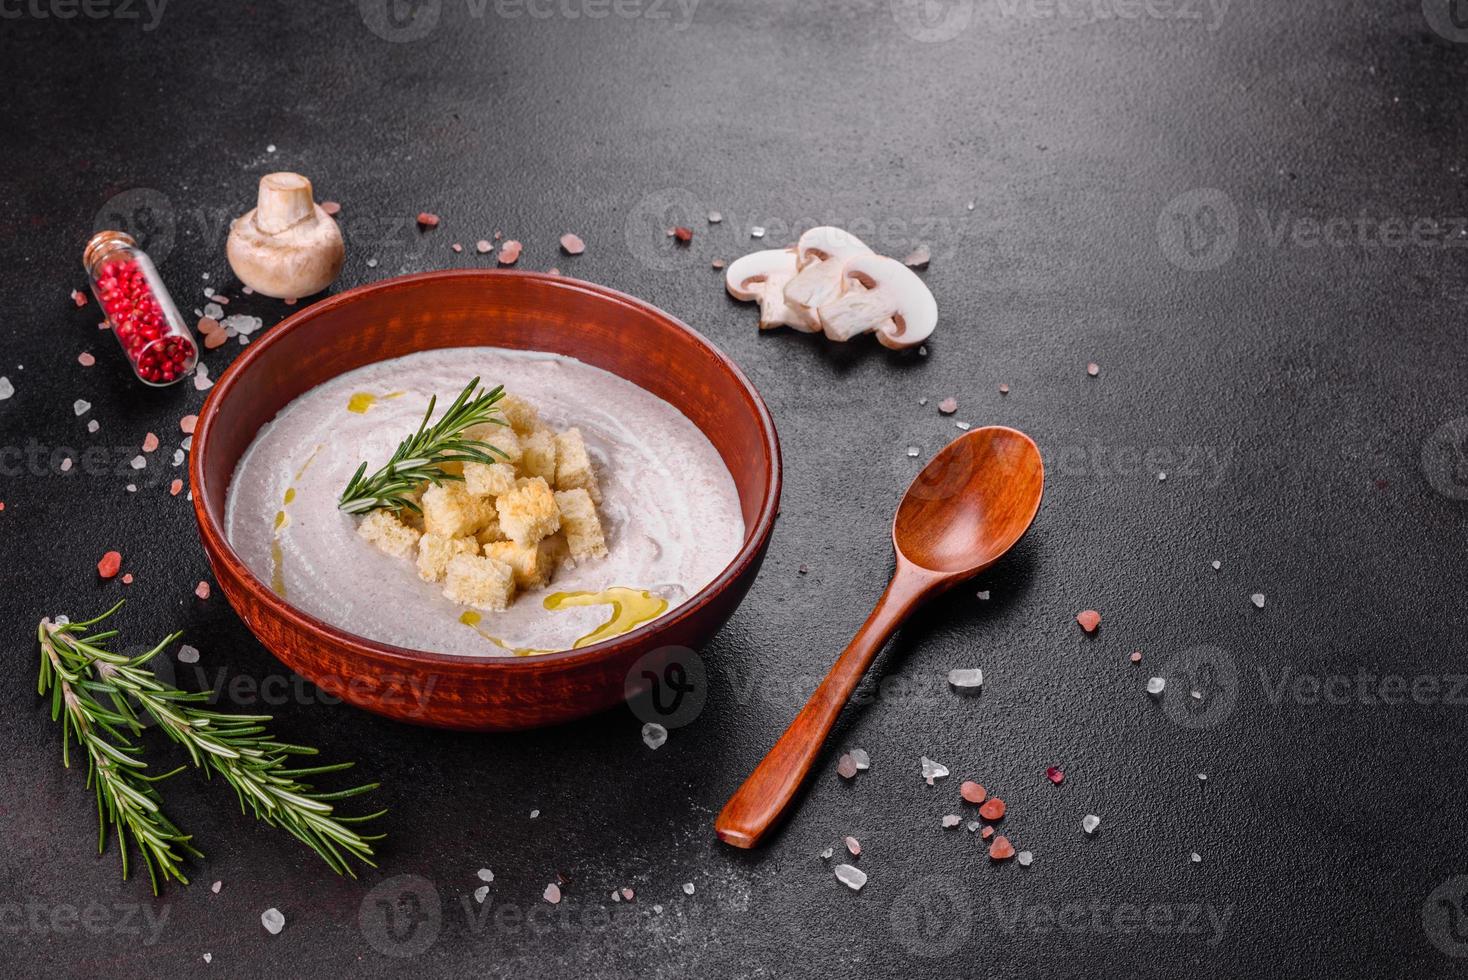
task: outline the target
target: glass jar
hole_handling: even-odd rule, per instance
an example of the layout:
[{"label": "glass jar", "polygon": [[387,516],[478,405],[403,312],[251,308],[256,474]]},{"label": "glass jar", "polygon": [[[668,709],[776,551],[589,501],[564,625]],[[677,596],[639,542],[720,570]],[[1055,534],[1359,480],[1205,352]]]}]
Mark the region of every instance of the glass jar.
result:
[{"label": "glass jar", "polygon": [[88,242],[82,258],[93,292],[137,377],[147,385],[161,387],[175,383],[192,372],[198,362],[198,346],[150,259],[132,237],[121,231],[109,230],[96,233]]}]

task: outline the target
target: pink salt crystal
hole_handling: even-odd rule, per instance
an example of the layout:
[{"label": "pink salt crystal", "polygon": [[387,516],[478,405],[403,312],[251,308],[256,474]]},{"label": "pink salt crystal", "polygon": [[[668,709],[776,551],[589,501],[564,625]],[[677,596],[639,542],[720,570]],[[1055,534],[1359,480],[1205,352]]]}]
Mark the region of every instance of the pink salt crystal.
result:
[{"label": "pink salt crystal", "polygon": [[1085,632],[1089,633],[1093,633],[1099,625],[1101,621],[1101,616],[1098,611],[1088,609],[1078,613],[1076,617],[1077,621]]},{"label": "pink salt crystal", "polygon": [[132,584],[133,580],[133,575],[130,573],[125,573],[121,580],[123,584],[128,585]]},{"label": "pink salt crystal", "polygon": [[1010,390],[1009,384],[999,384],[999,392],[1002,394],[1008,394]]},{"label": "pink salt crystal", "polygon": [[159,437],[152,432],[148,432],[142,444],[142,449],[144,453],[150,453],[156,450],[159,445]]},{"label": "pink salt crystal", "polygon": [[1046,769],[1047,778],[1055,785],[1060,785],[1064,779],[1064,771],[1057,767],[1051,766]]},{"label": "pink salt crystal", "polygon": [[224,331],[220,330],[212,333],[205,334],[203,342],[206,349],[216,349],[228,341],[228,336]]},{"label": "pink salt crystal", "polygon": [[560,246],[567,254],[574,255],[582,254],[585,249],[585,243],[580,237],[572,233],[565,233],[560,238]]},{"label": "pink salt crystal", "polygon": [[969,803],[978,804],[985,802],[987,795],[985,787],[973,781],[964,781],[960,787],[960,793],[963,799]]},{"label": "pink salt crystal", "polygon": [[92,367],[95,363],[95,356],[88,352],[83,352],[77,356],[78,363],[85,367]]},{"label": "pink salt crystal", "polygon": [[183,482],[180,478],[175,478],[170,485],[170,495],[177,496],[181,491],[183,486]]},{"label": "pink salt crystal", "polygon": [[856,856],[861,855],[861,846],[857,839],[851,836],[845,836],[844,841],[845,845],[851,855]]},{"label": "pink salt crystal", "polygon": [[838,761],[837,772],[841,777],[849,780],[855,778],[857,771],[857,767],[855,762],[850,754],[843,754]]},{"label": "pink salt crystal", "polygon": [[929,264],[931,257],[930,251],[926,245],[919,245],[903,260],[904,264],[912,268],[924,268]]},{"label": "pink salt crystal", "polygon": [[551,904],[558,904],[561,900],[561,891],[559,886],[555,883],[550,883],[543,892],[543,897],[545,901]]},{"label": "pink salt crystal", "polygon": [[476,244],[476,251],[481,254],[488,253],[492,247],[491,243],[487,240],[480,239]]},{"label": "pink salt crystal", "polygon": [[522,248],[521,243],[515,240],[506,240],[502,245],[498,254],[497,260],[500,265],[510,265],[515,263],[519,258]]},{"label": "pink salt crystal", "polygon": [[1140,651],[1134,651],[1129,656],[1130,663],[1139,663],[1142,659],[1142,655]]},{"label": "pink salt crystal", "polygon": [[223,295],[215,294],[212,298],[214,302],[223,305],[229,305],[230,301],[229,297]]},{"label": "pink salt crystal", "polygon": [[462,244],[456,242],[451,245],[452,251],[456,253],[462,253],[463,248]]},{"label": "pink salt crystal", "polygon": [[86,294],[74,289],[71,292],[71,298],[77,308],[84,307],[88,301]]},{"label": "pink salt crystal", "polygon": [[718,270],[724,269],[727,263],[722,259],[714,259],[711,263],[712,268]]},{"label": "pink salt crystal", "polygon": [[1087,365],[1087,371],[1088,375],[1094,377],[1099,374],[1099,366],[1094,362],[1092,362]]},{"label": "pink salt crystal", "polygon": [[197,422],[197,415],[192,414],[182,417],[179,424],[181,431],[187,434],[192,434],[195,430]]},{"label": "pink salt crystal", "polygon": [[953,414],[957,411],[958,405],[957,401],[954,397],[949,397],[940,402],[938,406],[940,413],[947,415]]},{"label": "pink salt crystal", "polygon": [[246,295],[253,295],[255,291],[254,291],[253,287],[248,286],[244,286],[241,291]]},{"label": "pink salt crystal", "polygon": [[631,902],[635,897],[635,893],[633,889],[626,887],[622,887],[621,892],[623,900]]},{"label": "pink salt crystal", "polygon": [[283,301],[286,305],[291,306],[296,305],[298,299],[294,297],[289,298],[285,298]]},{"label": "pink salt crystal", "polygon": [[417,216],[417,222],[421,229],[437,227],[440,222],[439,216],[429,212],[420,212]]},{"label": "pink salt crystal", "polygon": [[685,245],[691,242],[693,235],[692,230],[686,227],[678,226],[673,229],[673,236],[679,243]]},{"label": "pink salt crystal", "polygon": [[342,206],[337,202],[328,200],[320,203],[321,209],[328,215],[333,216],[340,212]]},{"label": "pink salt crystal", "polygon": [[208,600],[211,591],[208,581],[200,581],[194,591],[196,596],[202,600]]},{"label": "pink salt crystal", "polygon": [[222,330],[221,324],[214,318],[206,316],[200,318],[197,325],[197,329],[206,336]]}]

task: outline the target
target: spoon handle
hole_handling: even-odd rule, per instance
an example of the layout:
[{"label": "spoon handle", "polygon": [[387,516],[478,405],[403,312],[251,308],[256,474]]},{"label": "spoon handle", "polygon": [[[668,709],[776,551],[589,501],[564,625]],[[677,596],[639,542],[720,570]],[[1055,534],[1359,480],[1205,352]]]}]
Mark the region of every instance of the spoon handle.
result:
[{"label": "spoon handle", "polygon": [[926,595],[932,584],[899,559],[897,571],[870,615],[789,727],[723,808],[714,823],[718,839],[738,848],[753,848],[788,811],[846,703],[881,647]]}]

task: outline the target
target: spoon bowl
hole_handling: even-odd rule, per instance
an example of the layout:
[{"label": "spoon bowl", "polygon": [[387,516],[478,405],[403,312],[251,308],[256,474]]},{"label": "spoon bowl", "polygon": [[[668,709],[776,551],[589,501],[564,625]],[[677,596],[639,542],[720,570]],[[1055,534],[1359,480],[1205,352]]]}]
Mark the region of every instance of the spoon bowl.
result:
[{"label": "spoon bowl", "polygon": [[1023,433],[1007,427],[992,426],[970,431],[944,448],[916,477],[899,505],[893,528],[894,548],[899,555],[918,567],[947,575],[970,577],[990,566],[1014,545],[1032,521],[1040,502],[1043,485],[1043,463],[1035,443]]},{"label": "spoon bowl", "polygon": [[720,840],[740,848],[754,848],[790,809],[845,704],[886,640],[923,601],[985,570],[1005,554],[1025,534],[1038,510],[1043,490],[1043,463],[1033,440],[1017,430],[995,426],[970,431],[941,450],[916,477],[900,503],[892,526],[896,565],[893,577],[871,614],[791,725],[722,809],[714,824]]}]

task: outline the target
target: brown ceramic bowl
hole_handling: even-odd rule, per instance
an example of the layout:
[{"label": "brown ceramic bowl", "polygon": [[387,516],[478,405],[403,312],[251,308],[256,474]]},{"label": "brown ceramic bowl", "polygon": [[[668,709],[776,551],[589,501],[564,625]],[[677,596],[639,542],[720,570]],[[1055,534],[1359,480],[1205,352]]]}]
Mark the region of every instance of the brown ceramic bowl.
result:
[{"label": "brown ceramic bowl", "polygon": [[[782,484],[778,435],[762,399],[737,367],[707,340],[673,317],[645,303],[604,287],[553,275],[468,270],[416,274],[376,283],[319,301],[291,316],[249,346],[216,383],[199,415],[189,467],[195,512],[213,573],[229,602],[260,641],[291,669],[358,707],[411,723],[464,730],[514,730],[562,722],[609,708],[642,686],[640,667],[628,689],[628,671],[646,655],[665,657],[669,647],[699,647],[723,626],[752,584],[769,542]],[[567,354],[630,380],[674,405],[698,426],[716,447],[736,483],[747,531],[738,555],[707,587],[665,616],[618,638],[581,649],[523,658],[468,658],[395,647],[352,634],[296,609],[250,571],[225,538],[225,493],[237,462],[261,427],[298,395],[353,368],[418,351],[454,346],[494,346]]]}]

